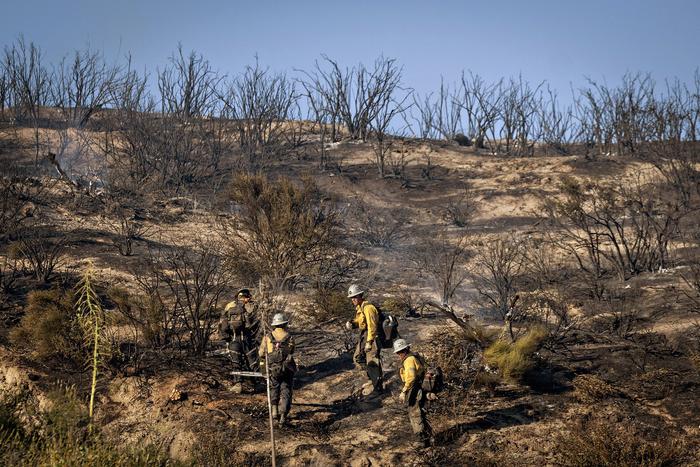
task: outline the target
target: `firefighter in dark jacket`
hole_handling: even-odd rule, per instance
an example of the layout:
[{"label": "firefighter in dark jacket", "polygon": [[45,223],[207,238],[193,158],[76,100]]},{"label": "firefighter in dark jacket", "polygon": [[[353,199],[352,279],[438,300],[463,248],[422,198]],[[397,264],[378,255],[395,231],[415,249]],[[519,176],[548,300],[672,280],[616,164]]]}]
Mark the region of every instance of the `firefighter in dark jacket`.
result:
[{"label": "firefighter in dark jacket", "polygon": [[[286,424],[292,401],[293,380],[297,367],[293,356],[295,344],[293,338],[288,330],[288,321],[282,313],[275,314],[271,323],[272,332],[264,336],[258,352],[262,373],[268,372],[270,383],[271,410],[273,419],[277,419],[280,427]],[[267,359],[267,369],[264,367]]]},{"label": "firefighter in dark jacket", "polygon": [[[225,305],[224,313],[219,323],[219,334],[228,343],[234,371],[258,371],[258,362],[255,353],[259,341],[260,323],[258,316],[257,304],[253,300],[252,295],[249,289],[240,289],[237,294],[237,299]],[[233,391],[237,393],[242,392],[241,376],[234,375],[234,383]]]}]

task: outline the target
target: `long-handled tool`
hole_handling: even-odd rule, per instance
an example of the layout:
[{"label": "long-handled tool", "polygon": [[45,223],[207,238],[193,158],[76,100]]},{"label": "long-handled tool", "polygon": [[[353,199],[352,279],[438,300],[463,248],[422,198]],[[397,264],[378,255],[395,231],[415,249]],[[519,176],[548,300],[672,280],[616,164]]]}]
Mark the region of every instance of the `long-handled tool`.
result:
[{"label": "long-handled tool", "polygon": [[[265,357],[265,365],[266,371],[264,375],[262,372],[244,371],[233,371],[229,374],[238,376],[251,377],[265,378],[266,382],[267,399],[270,430],[270,434],[272,457],[272,467],[276,467],[276,451],[274,431],[274,424],[272,416],[272,407],[270,385],[268,353],[266,348]],[[231,351],[228,347],[225,349],[221,349],[209,352],[207,352],[207,355],[231,355]]]}]

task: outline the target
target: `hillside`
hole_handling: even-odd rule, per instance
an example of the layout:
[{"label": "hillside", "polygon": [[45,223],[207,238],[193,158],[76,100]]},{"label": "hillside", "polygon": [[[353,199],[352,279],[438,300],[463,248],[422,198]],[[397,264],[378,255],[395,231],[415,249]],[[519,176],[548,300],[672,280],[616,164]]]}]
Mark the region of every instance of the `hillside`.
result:
[{"label": "hillside", "polygon": [[[118,446],[140,447],[152,442],[159,454],[178,462],[205,465],[265,465],[270,461],[266,395],[260,384],[253,393],[234,394],[227,358],[205,353],[222,345],[216,331],[194,350],[192,326],[211,326],[239,288],[250,286],[267,311],[283,309],[290,315],[299,361],[289,426],[275,430],[279,465],[596,465],[604,457],[631,465],[697,465],[700,435],[700,328],[697,323],[698,192],[692,192],[691,210],[668,213],[676,192],[651,161],[629,155],[558,155],[536,148],[532,157],[495,156],[490,150],[431,140],[395,139],[390,151],[405,162],[400,176],[377,177],[374,143],[344,138],[324,145],[324,155],[334,163],[322,168],[315,148],[321,135],[307,132],[298,151],[249,170],[237,158],[223,156],[215,171],[175,188],[118,186],[115,166],[91,146],[70,162],[72,173],[97,173],[101,182],[97,190],[80,181],[74,187],[44,158],[35,169],[30,129],[5,129],[0,144],[6,199],[1,249],[3,292],[0,338],[0,392],[5,395],[1,423],[17,418],[28,433],[44,412],[56,413],[57,388],[72,388],[80,405],[88,400],[92,373],[85,365],[86,347],[72,336],[68,316],[48,318],[48,302],[31,302],[36,290],[59,297],[90,270],[105,314],[104,338],[108,348],[99,368],[94,423],[103,437]],[[246,205],[235,197],[238,176],[258,172],[274,191],[284,176],[296,187],[311,186],[312,204],[337,221],[331,228],[337,238],[315,267],[348,265],[338,258],[352,254],[354,262],[331,279],[316,269],[279,280],[250,271],[254,253],[243,248],[254,235],[245,228]],[[367,288],[370,300],[399,316],[401,335],[445,373],[447,387],[426,407],[436,437],[433,447],[415,449],[405,409],[396,399],[400,386],[394,354],[382,351],[388,390],[380,397],[362,394],[366,376],[352,365],[353,335],[342,326],[355,313],[343,293],[352,282]],[[621,222],[623,249],[653,239],[654,226],[647,224],[643,239],[634,226],[642,209],[624,211],[633,202],[655,200],[650,220],[678,219],[678,229],[669,235],[660,269],[643,248],[625,252],[619,270],[616,255],[605,256],[600,275],[593,278],[583,245],[565,228],[578,211]],[[214,313],[179,319],[189,308],[171,305],[182,297],[164,280],[182,258],[198,257],[206,250],[221,282],[204,294]],[[539,325],[547,335],[527,354],[524,373],[510,376],[482,351],[496,341],[511,342]],[[161,306],[173,306],[171,328],[150,329],[143,302],[158,294]],[[455,262],[449,299],[454,315],[426,304],[444,302],[443,260]],[[469,338],[455,320],[486,335],[481,343]],[[45,265],[55,259],[55,268],[42,277],[33,257]],[[507,323],[497,302],[514,303]],[[63,415],[71,429],[82,430],[85,422]],[[89,131],[92,142],[108,138],[97,126]],[[44,128],[46,140],[59,141],[62,132]],[[67,164],[69,149],[59,163]]]}]

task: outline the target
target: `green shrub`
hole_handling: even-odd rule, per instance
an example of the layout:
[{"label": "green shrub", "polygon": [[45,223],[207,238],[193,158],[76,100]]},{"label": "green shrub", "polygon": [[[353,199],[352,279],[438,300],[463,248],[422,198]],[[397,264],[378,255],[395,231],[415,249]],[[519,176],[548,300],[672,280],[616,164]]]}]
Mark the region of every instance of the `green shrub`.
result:
[{"label": "green shrub", "polygon": [[53,357],[61,357],[71,359],[77,359],[81,356],[83,337],[74,309],[74,297],[72,292],[54,289],[49,291],[35,291],[29,294],[26,312],[17,328],[13,329],[10,335],[10,342],[14,345],[31,351],[34,357],[41,359]]},{"label": "green shrub", "polygon": [[533,367],[534,363],[532,357],[547,336],[547,330],[542,327],[534,327],[514,342],[510,342],[504,339],[500,339],[491,344],[484,352],[484,359],[487,365],[496,367],[503,378],[508,381],[515,382],[520,381],[525,373]]},{"label": "green shrub", "polygon": [[343,291],[331,289],[319,289],[314,292],[311,305],[307,307],[307,313],[316,323],[322,323],[335,318],[344,321],[352,319],[354,312],[352,304]]},{"label": "green shrub", "polygon": [[414,312],[414,308],[411,302],[405,297],[390,297],[383,301],[381,305],[381,309],[387,313],[395,316],[400,317],[410,315]]}]

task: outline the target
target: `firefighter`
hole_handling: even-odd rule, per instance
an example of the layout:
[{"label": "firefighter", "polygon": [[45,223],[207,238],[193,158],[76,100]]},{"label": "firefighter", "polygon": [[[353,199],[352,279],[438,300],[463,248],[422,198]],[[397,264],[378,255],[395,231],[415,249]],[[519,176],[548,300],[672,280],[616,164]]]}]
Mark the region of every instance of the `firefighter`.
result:
[{"label": "firefighter", "polygon": [[417,437],[420,444],[425,447],[429,446],[432,441],[432,430],[427,420],[424,407],[426,396],[422,388],[423,382],[426,372],[426,366],[424,360],[417,355],[411,352],[409,343],[403,339],[396,339],[393,344],[393,352],[398,356],[400,363],[400,368],[399,373],[403,386],[399,396],[399,401],[407,406],[408,410],[408,416],[412,430]]},{"label": "firefighter", "polygon": [[[219,323],[219,334],[228,344],[234,371],[258,371],[258,361],[255,355],[259,338],[260,325],[258,314],[257,305],[254,301],[250,290],[245,288],[238,291],[236,300],[227,304]],[[242,380],[239,375],[234,375],[233,393],[241,393],[243,389]]]},{"label": "firefighter", "polygon": [[381,364],[381,347],[378,334],[381,323],[379,323],[379,313],[376,307],[364,299],[364,291],[358,286],[354,284],[349,287],[348,295],[356,309],[356,314],[354,320],[346,322],[346,328],[350,330],[357,327],[359,331],[358,341],[353,358],[355,363],[364,368],[370,380],[373,387],[373,393],[377,394],[383,392],[383,376]]},{"label": "firefighter", "polygon": [[[281,313],[276,313],[271,322],[272,333],[264,336],[258,352],[260,359],[260,366],[263,373],[267,372],[269,379],[271,403],[271,412],[273,419],[277,419],[281,428],[286,424],[292,401],[293,380],[297,367],[293,356],[294,350],[294,340],[288,330],[288,319]],[[266,360],[265,355],[267,351],[267,369],[265,369]]]}]

